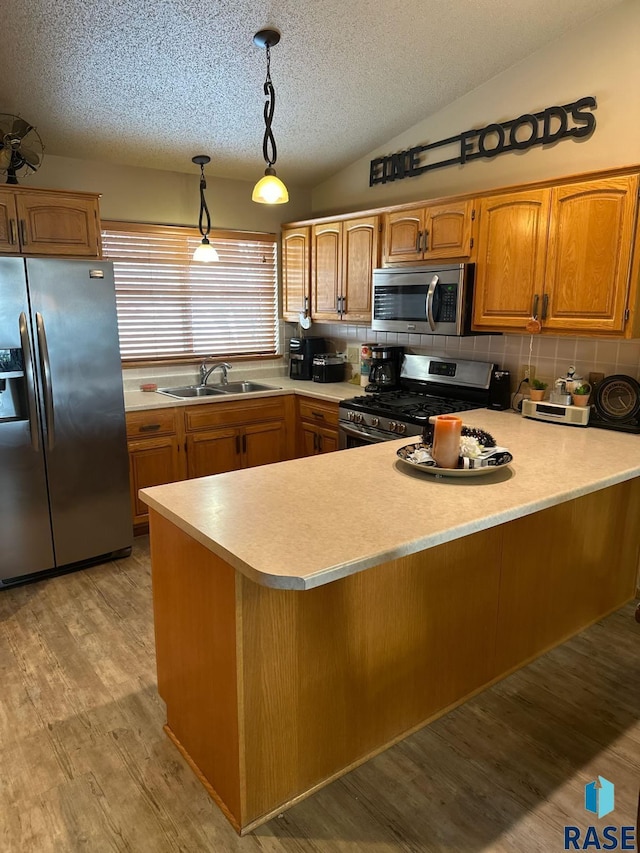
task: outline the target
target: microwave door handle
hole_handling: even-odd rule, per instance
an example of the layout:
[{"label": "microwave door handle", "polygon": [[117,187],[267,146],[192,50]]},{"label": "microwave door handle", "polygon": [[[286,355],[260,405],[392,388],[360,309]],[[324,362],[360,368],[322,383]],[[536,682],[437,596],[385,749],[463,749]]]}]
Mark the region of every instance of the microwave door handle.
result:
[{"label": "microwave door handle", "polygon": [[21,341],[24,372],[27,394],[30,433],[32,449],[37,453],[40,449],[39,444],[37,407],[31,348],[27,323],[26,313],[22,312],[19,317],[19,328]]},{"label": "microwave door handle", "polygon": [[427,316],[431,330],[436,331],[436,326],[433,314],[433,301],[436,287],[438,283],[439,279],[438,275],[434,275],[429,285],[426,300],[426,306]]}]

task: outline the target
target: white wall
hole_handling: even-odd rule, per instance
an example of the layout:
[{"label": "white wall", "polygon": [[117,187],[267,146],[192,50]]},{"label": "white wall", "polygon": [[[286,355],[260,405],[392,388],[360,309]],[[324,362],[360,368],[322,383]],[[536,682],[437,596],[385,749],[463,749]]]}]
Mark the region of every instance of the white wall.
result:
[{"label": "white wall", "polygon": [[[37,173],[23,181],[25,186],[99,192],[103,194],[100,203],[101,218],[150,223],[196,226],[199,212],[199,169],[193,166],[193,174],[165,171],[81,160],[50,155],[45,152],[43,163]],[[232,229],[279,233],[281,223],[308,216],[310,211],[310,191],[289,186],[291,200],[288,204],[272,206],[258,204],[251,201],[251,194],[255,181],[237,181],[207,176],[206,198],[211,215],[213,228]]]},{"label": "white wall", "polygon": [[[312,197],[313,214],[320,215],[377,207],[409,201],[497,187],[640,162],[640,1],[627,0],[549,45],[368,154],[314,189]],[[506,120],[553,105],[567,104],[587,95],[596,96],[596,130],[590,138],[577,142],[568,138],[551,145],[474,161],[463,166],[449,166],[412,178],[373,187],[368,186],[370,160],[418,145],[441,140],[467,130]]]}]

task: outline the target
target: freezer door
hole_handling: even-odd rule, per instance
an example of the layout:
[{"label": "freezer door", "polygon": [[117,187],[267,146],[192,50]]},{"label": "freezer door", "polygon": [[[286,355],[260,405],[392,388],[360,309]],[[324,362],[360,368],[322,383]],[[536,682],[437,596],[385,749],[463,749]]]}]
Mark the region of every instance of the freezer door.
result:
[{"label": "freezer door", "polygon": [[41,426],[39,420],[39,404],[34,379],[34,366],[32,353],[33,335],[30,327],[24,262],[22,258],[0,258],[0,350],[15,350],[22,356],[22,371],[13,369],[0,374],[0,417],[0,586],[6,580],[54,568],[55,562],[53,549]]},{"label": "freezer door", "polygon": [[56,561],[59,567],[87,560],[129,547],[132,541],[128,464],[121,369],[112,266],[105,262],[29,258],[26,262],[42,398],[45,450]]}]

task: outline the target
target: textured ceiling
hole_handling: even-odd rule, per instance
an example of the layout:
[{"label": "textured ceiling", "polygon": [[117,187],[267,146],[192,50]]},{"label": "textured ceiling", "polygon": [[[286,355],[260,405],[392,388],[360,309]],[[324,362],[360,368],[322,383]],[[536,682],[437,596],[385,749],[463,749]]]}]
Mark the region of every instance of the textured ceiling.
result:
[{"label": "textured ceiling", "polygon": [[207,173],[252,180],[262,172],[263,96],[266,56],[251,40],[255,31],[270,25],[280,29],[283,39],[272,51],[272,75],[277,97],[273,127],[278,147],[278,175],[294,184],[314,185],[346,165],[619,0],[385,0],[377,3],[361,0],[212,0],[208,3],[165,0],[2,0],[0,112],[18,113],[37,127],[48,154],[192,172],[191,155],[206,152],[213,158]]}]

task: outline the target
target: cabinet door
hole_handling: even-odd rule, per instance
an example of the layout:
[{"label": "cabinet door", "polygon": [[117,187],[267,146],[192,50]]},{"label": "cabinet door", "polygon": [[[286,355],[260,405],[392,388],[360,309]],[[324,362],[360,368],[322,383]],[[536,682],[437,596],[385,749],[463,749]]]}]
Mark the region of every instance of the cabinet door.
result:
[{"label": "cabinet door", "polygon": [[14,194],[9,191],[0,191],[0,252],[5,253],[19,253],[20,249],[18,238],[15,198]]},{"label": "cabinet door", "polygon": [[187,436],[187,473],[189,478],[207,476],[239,469],[242,465],[241,440],[241,435],[239,430],[231,428],[222,428],[217,430],[205,431]]},{"label": "cabinet door", "polygon": [[378,263],[379,253],[379,220],[377,215],[343,222],[343,270],[342,274],[343,320],[351,322],[370,322],[371,315],[372,274]]},{"label": "cabinet door", "polygon": [[310,236],[310,227],[303,227],[296,229],[283,229],[282,236],[282,259],[283,269],[282,273],[283,291],[283,319],[288,320],[298,320],[299,313],[309,308],[310,278],[310,256],[309,252]]},{"label": "cabinet door", "polygon": [[98,220],[98,207],[96,199],[45,193],[18,193],[16,199],[21,243],[23,253],[31,255],[56,255],[90,257],[100,257],[100,244]]},{"label": "cabinet door", "polygon": [[181,479],[180,443],[175,435],[167,437],[135,440],[128,443],[130,470],[130,479],[133,520],[134,525],[143,523],[148,520],[148,507],[138,498],[138,491],[143,488],[169,483]]},{"label": "cabinet door", "polygon": [[287,458],[286,447],[286,433],[284,421],[276,421],[247,426],[243,430],[242,442],[243,446],[243,467],[252,467],[282,461]]},{"label": "cabinet door", "polygon": [[425,209],[421,207],[416,209],[387,213],[384,218],[384,242],[383,261],[385,265],[410,261],[419,261],[423,260],[422,240],[425,224]]},{"label": "cabinet door", "polygon": [[318,451],[321,453],[328,453],[338,450],[338,431],[322,428],[316,428],[318,436]]},{"label": "cabinet door", "polygon": [[319,447],[318,438],[319,428],[311,424],[302,422],[300,426],[300,441],[299,456],[305,457],[315,455],[319,452]]},{"label": "cabinet door", "polygon": [[638,177],[634,175],[574,184],[555,188],[552,192],[550,235],[546,275],[547,303],[543,325],[545,329],[579,332],[620,332],[624,328],[638,190]]},{"label": "cabinet door", "polygon": [[539,315],[542,306],[550,198],[550,190],[541,189],[496,196],[481,200],[479,207],[480,219],[477,252],[473,320],[473,328],[512,329],[523,329],[531,315],[536,295]]},{"label": "cabinet door", "polygon": [[312,235],[312,277],[311,314],[314,319],[338,319],[340,314],[338,299],[341,294],[342,252],[342,222],[336,222],[313,226]]},{"label": "cabinet door", "polygon": [[426,213],[425,236],[423,241],[425,261],[444,258],[468,258],[471,253],[471,231],[474,201],[470,200],[428,207]]}]

